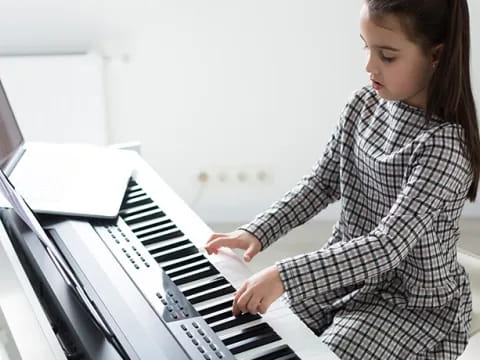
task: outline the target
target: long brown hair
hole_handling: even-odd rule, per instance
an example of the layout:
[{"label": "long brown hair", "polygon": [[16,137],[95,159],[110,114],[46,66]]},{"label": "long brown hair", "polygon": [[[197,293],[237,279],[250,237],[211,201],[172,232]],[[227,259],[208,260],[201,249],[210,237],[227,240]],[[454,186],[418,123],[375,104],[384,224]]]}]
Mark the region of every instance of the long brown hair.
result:
[{"label": "long brown hair", "polygon": [[464,150],[466,155],[470,160],[473,171],[473,181],[468,193],[469,200],[473,202],[476,197],[480,173],[480,138],[478,122],[474,100],[471,87],[470,70],[470,36],[469,13],[467,0],[366,0],[369,11],[373,18],[381,19],[383,16],[392,14],[398,16],[405,29],[410,40],[418,44],[426,51],[437,45],[443,44],[443,48],[435,71],[430,81],[427,94],[426,117],[429,121],[435,114],[445,121],[461,125],[465,132],[465,143]]}]

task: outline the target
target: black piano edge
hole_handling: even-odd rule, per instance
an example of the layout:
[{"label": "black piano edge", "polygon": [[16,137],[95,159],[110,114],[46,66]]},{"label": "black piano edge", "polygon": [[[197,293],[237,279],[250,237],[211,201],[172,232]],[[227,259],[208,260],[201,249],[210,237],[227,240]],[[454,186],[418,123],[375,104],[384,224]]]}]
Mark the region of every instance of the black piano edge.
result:
[{"label": "black piano edge", "polygon": [[1,218],[31,285],[63,350],[67,360],[114,360],[129,359],[123,354],[119,353],[103,333],[90,318],[89,314],[65,282],[43,247],[33,234],[11,209],[1,209]]}]

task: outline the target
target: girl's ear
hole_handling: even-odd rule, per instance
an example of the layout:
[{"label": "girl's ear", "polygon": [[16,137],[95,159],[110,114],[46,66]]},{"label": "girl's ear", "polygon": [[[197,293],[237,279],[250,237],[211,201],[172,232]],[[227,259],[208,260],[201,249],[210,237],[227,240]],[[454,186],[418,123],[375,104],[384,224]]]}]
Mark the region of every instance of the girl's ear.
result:
[{"label": "girl's ear", "polygon": [[431,55],[432,65],[435,68],[437,66],[442,54],[444,46],[443,44],[441,44],[434,46],[432,49]]}]

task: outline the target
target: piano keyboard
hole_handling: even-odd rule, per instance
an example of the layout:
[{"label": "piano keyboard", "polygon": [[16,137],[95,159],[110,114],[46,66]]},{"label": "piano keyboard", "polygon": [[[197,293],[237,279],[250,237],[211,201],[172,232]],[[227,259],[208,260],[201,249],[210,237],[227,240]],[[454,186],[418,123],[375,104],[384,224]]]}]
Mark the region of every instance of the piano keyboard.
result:
[{"label": "piano keyboard", "polygon": [[[248,269],[230,249],[221,249],[220,254],[211,256],[199,251],[211,231],[196,217],[190,217],[193,213],[178,217],[179,209],[183,213],[191,211],[188,207],[172,197],[170,190],[157,194],[156,201],[145,190],[141,181],[131,179],[120,213],[120,218],[115,225],[95,224],[94,228],[149,303],[192,359],[214,360],[223,359],[254,360],[283,360],[324,358],[337,359],[291,311],[283,302],[277,300],[265,315],[242,314],[236,317],[231,313],[234,291],[249,275]],[[160,196],[169,204],[169,210],[159,206]]]}]

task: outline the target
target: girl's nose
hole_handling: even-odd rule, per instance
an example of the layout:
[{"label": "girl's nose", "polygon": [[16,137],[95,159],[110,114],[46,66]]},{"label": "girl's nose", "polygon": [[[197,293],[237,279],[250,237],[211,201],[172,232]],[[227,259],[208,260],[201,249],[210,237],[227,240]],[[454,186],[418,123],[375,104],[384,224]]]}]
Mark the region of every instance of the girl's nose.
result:
[{"label": "girl's nose", "polygon": [[377,68],[373,58],[369,52],[367,55],[367,59],[365,67],[366,72],[372,74],[376,74],[378,73],[378,69]]}]

